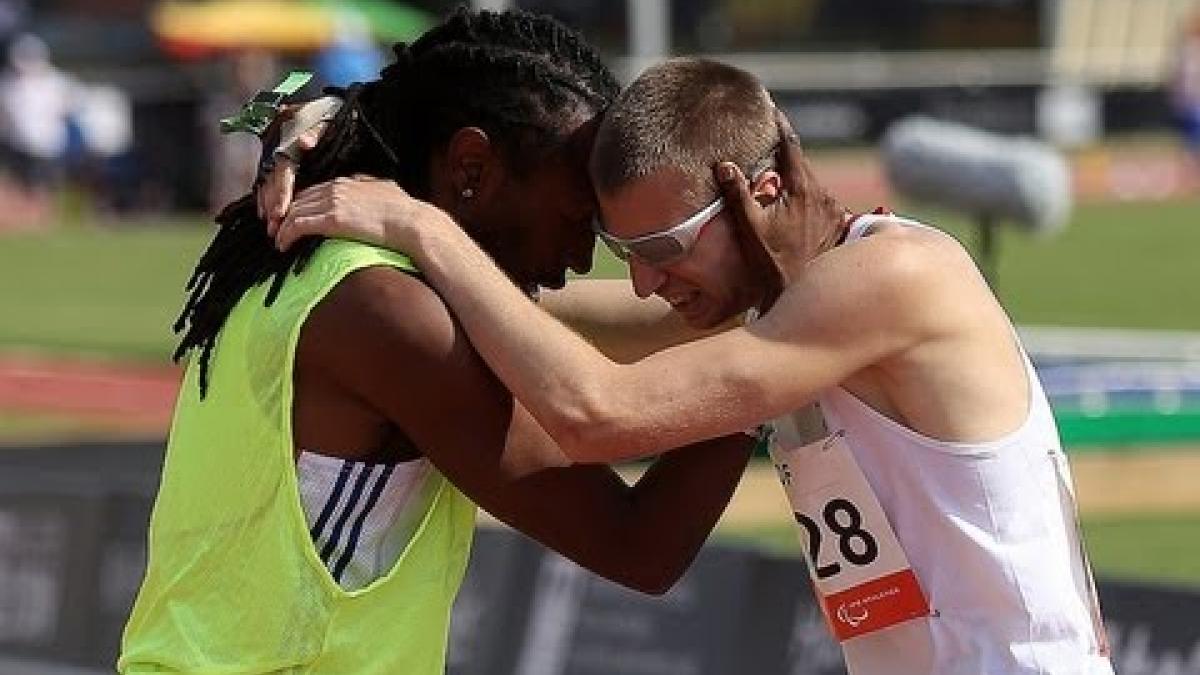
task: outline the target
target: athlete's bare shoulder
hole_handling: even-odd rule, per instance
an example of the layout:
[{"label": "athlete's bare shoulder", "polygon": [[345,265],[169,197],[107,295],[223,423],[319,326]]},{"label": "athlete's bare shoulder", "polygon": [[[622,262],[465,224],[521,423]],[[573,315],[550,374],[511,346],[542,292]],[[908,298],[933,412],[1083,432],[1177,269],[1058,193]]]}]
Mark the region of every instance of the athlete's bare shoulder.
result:
[{"label": "athlete's bare shoulder", "polygon": [[375,266],[361,269],[347,276],[329,298],[342,306],[367,327],[393,327],[417,335],[449,329],[452,319],[449,308],[433,288],[420,277],[400,269],[384,266]]},{"label": "athlete's bare shoulder", "polygon": [[930,247],[946,247],[960,254],[967,254],[959,241],[951,235],[935,226],[895,215],[877,219],[864,233],[863,241],[878,236],[895,245],[916,245]]},{"label": "athlete's bare shoulder", "polygon": [[334,369],[345,376],[349,370],[380,372],[384,363],[391,367],[412,367],[434,363],[451,357],[464,337],[446,305],[433,289],[420,278],[399,269],[383,266],[376,266],[358,270],[348,275],[317,305],[305,325],[300,346],[310,362]]},{"label": "athlete's bare shoulder", "polygon": [[843,247],[851,258],[862,257],[876,263],[872,267],[882,280],[889,278],[889,274],[904,273],[890,278],[897,281],[905,279],[922,285],[944,283],[957,284],[967,282],[973,287],[981,278],[971,255],[955,237],[933,226],[897,216],[877,219],[864,233],[862,238]]},{"label": "athlete's bare shoulder", "polygon": [[969,254],[953,237],[934,229],[889,219],[879,221],[863,236],[816,256],[785,290],[772,311],[783,334],[828,333],[836,339],[859,340],[886,334],[910,344],[955,331],[963,322],[961,307],[979,305],[989,292]]},{"label": "athlete's bare shoulder", "polygon": [[[861,268],[860,280],[875,287],[880,298],[876,328],[908,327],[924,344],[931,339],[973,340],[981,333],[990,334],[992,328],[1005,326],[1007,320],[999,303],[968,250],[953,236],[932,226],[898,218],[879,221],[868,235],[845,246],[846,266]],[[998,330],[999,335],[1007,335],[1006,331]]]}]

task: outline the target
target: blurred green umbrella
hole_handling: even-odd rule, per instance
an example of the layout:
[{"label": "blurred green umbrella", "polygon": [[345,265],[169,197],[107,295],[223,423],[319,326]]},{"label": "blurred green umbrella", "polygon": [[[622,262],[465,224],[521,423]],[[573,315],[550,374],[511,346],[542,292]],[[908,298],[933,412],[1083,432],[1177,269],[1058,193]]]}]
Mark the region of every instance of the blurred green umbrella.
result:
[{"label": "blurred green umbrella", "polygon": [[412,41],[434,25],[435,19],[426,12],[408,5],[387,0],[309,0],[316,4],[339,11],[352,12],[363,18],[376,38],[384,42]]}]

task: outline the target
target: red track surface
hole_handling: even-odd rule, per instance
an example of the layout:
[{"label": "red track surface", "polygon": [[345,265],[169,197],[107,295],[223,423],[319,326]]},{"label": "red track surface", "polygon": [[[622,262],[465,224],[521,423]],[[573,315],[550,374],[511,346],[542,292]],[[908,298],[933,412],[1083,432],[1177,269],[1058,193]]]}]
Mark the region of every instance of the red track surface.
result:
[{"label": "red track surface", "polygon": [[169,426],[181,371],[175,368],[93,362],[60,358],[27,356],[0,356],[0,410],[76,418],[145,433],[158,432],[164,433]]}]

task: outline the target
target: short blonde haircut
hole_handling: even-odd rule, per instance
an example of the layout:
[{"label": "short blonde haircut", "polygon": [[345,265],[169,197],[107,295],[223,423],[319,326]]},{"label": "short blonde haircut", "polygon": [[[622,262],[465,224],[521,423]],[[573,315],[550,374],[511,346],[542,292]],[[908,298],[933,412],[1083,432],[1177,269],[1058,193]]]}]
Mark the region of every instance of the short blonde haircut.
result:
[{"label": "short blonde haircut", "polygon": [[602,194],[612,194],[630,183],[670,166],[683,173],[695,190],[706,189],[706,195],[687,194],[688,201],[708,200],[715,185],[711,172],[718,161],[735,162],[746,170],[768,157],[779,140],[770,97],[756,77],[740,69],[712,60],[691,57],[670,59],[645,71],[620,95],[604,115],[591,156],[590,169],[596,191]]}]

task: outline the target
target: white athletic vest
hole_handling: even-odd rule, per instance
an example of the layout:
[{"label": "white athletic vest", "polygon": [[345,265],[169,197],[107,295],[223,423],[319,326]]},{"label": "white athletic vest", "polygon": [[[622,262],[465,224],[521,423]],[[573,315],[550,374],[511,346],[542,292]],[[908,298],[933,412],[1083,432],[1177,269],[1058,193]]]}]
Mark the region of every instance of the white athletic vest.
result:
[{"label": "white athletic vest", "polygon": [[[846,443],[879,501],[929,601],[931,615],[845,641],[842,646],[851,675],[1002,675],[1025,673],[1112,675],[1090,574],[1079,536],[1071,478],[1052,413],[1036,374],[1023,351],[1031,397],[1027,420],[1016,430],[992,442],[952,443],[927,438],[885,417],[840,387],[823,392],[818,401],[829,432],[844,431]],[[853,223],[847,240],[859,238],[880,216],[863,216]]]},{"label": "white athletic vest", "polygon": [[364,588],[390,571],[410,541],[430,505],[437,483],[428,479],[434,468],[425,458],[393,464],[372,464],[345,460],[309,452],[300,452],[296,468],[300,502],[316,552],[340,586],[349,592]]}]

